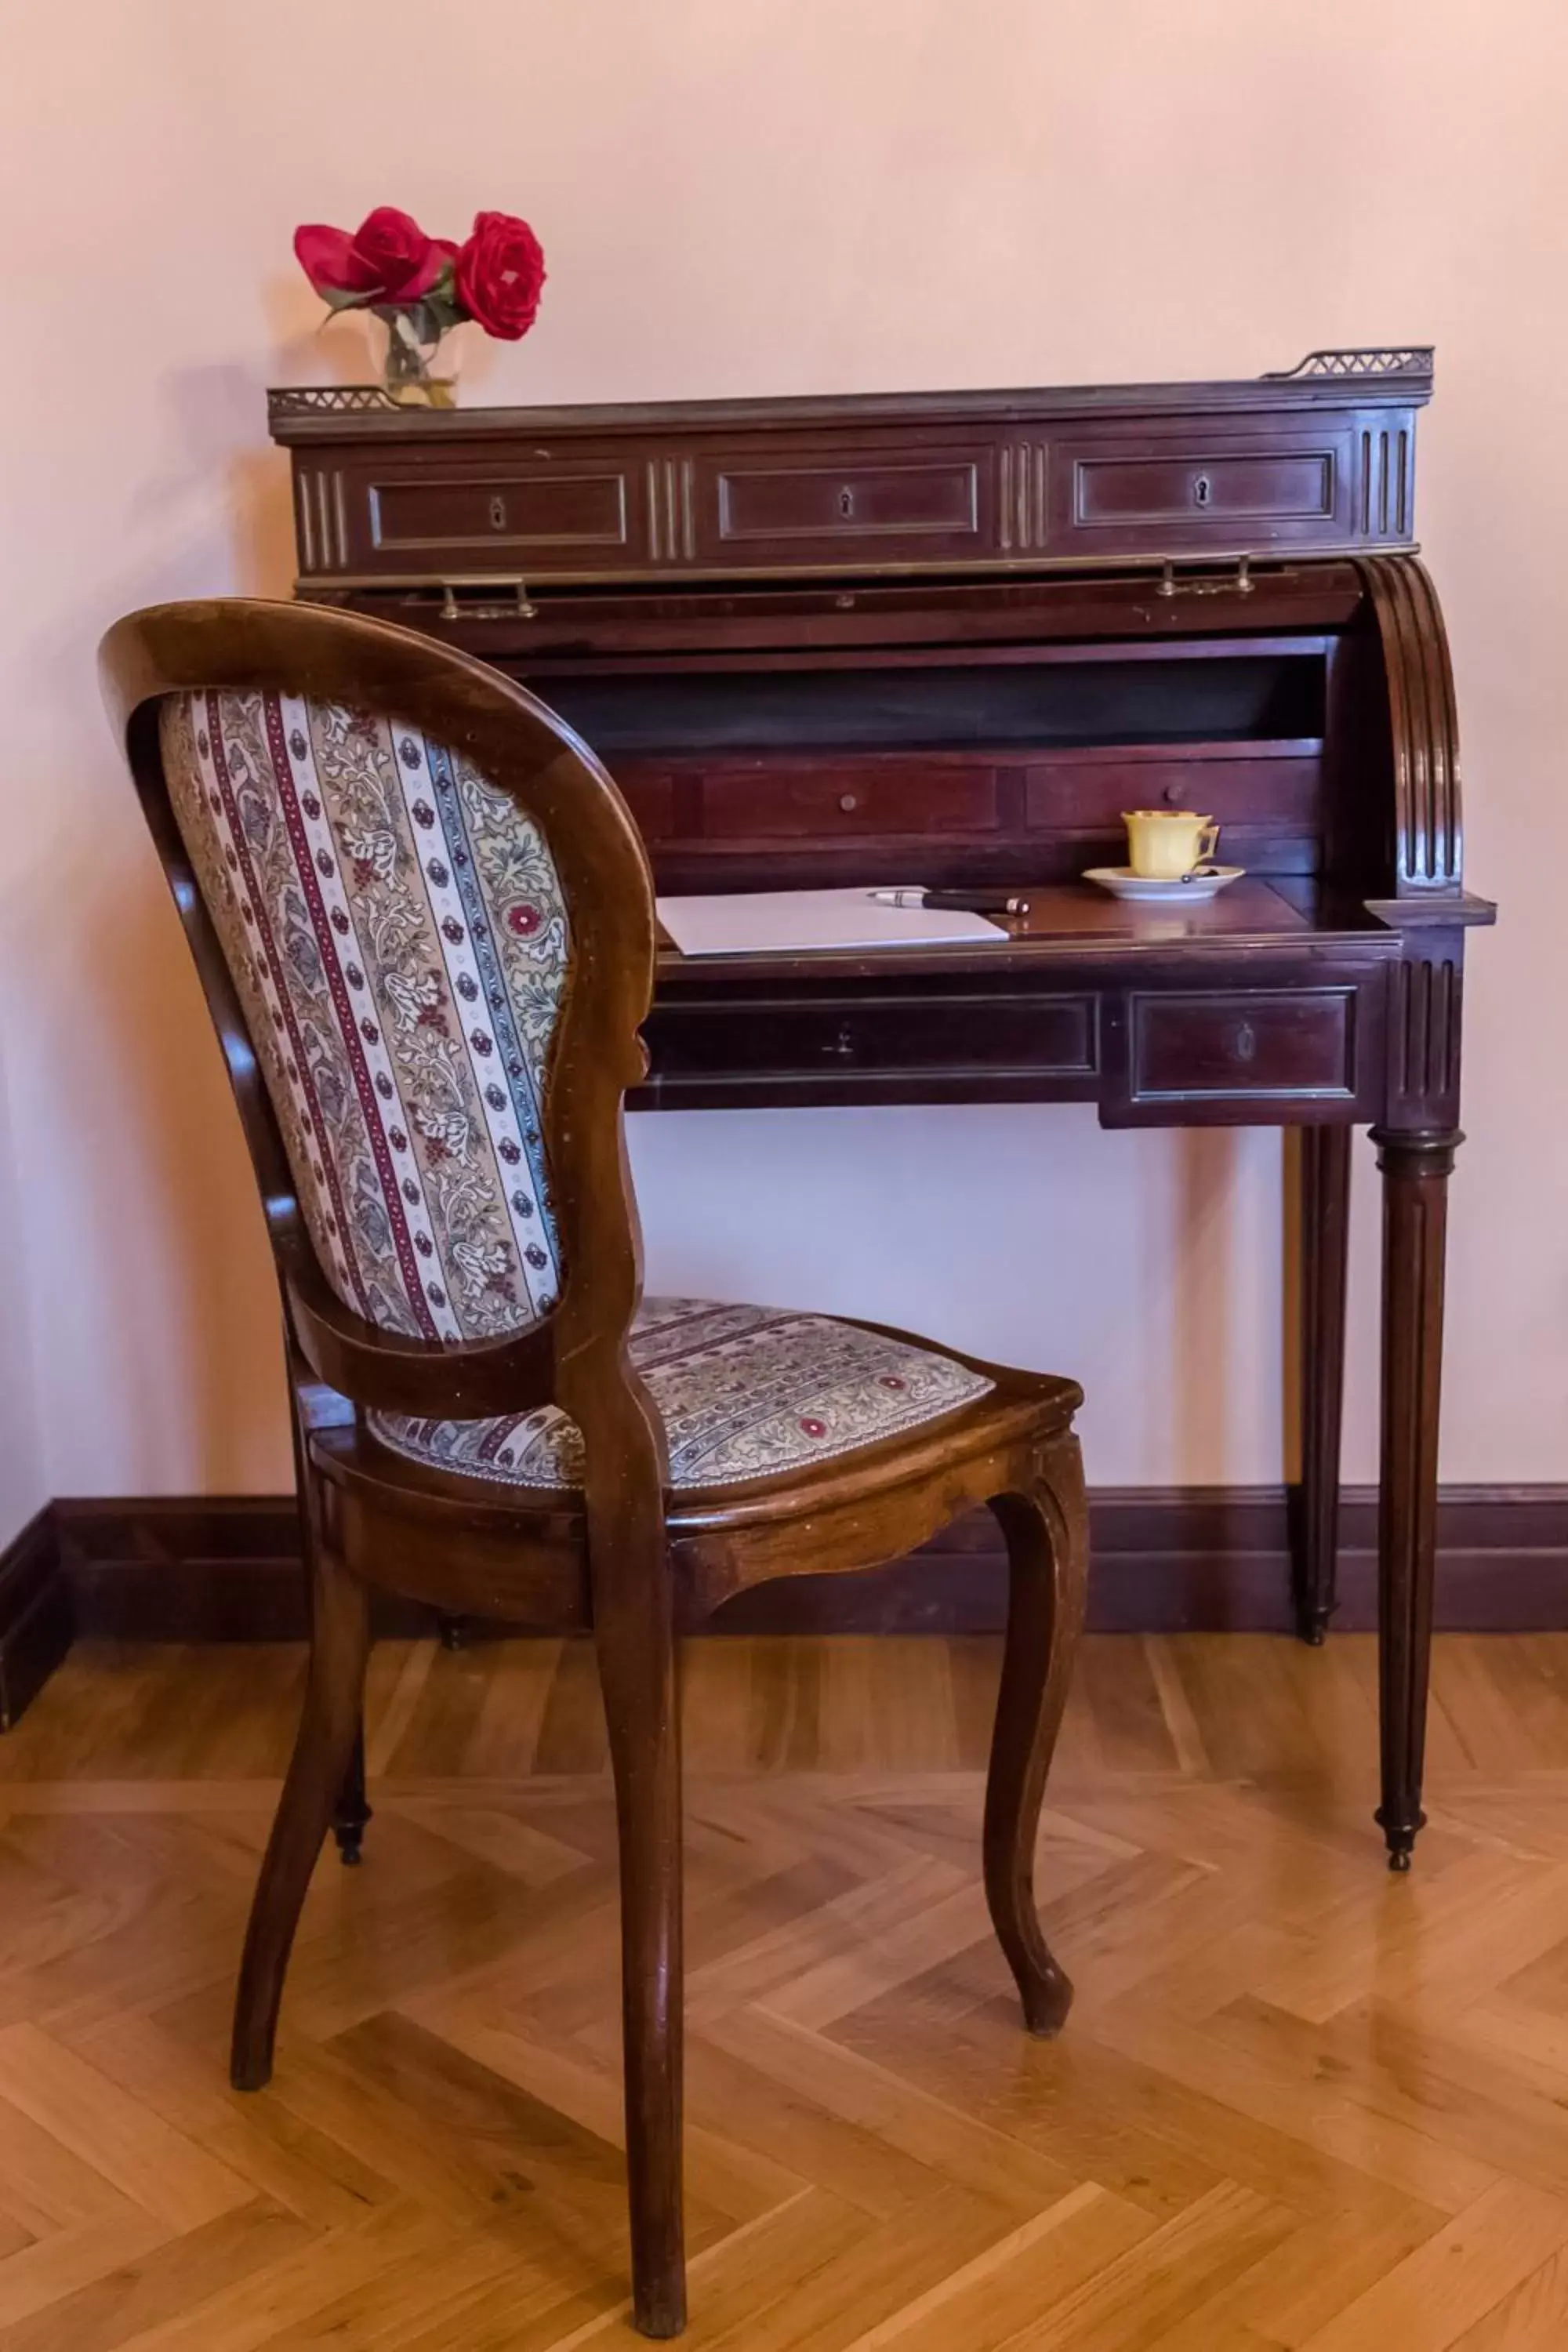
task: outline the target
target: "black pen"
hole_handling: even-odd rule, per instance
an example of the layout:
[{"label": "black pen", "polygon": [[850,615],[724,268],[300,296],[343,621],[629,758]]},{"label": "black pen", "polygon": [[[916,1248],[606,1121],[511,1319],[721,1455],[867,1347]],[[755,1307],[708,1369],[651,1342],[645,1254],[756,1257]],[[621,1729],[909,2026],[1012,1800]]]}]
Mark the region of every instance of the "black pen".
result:
[{"label": "black pen", "polygon": [[968,911],[979,914],[1002,913],[1017,915],[1029,911],[1029,898],[994,889],[931,889],[913,887],[869,890],[868,897],[878,904],[907,909]]}]

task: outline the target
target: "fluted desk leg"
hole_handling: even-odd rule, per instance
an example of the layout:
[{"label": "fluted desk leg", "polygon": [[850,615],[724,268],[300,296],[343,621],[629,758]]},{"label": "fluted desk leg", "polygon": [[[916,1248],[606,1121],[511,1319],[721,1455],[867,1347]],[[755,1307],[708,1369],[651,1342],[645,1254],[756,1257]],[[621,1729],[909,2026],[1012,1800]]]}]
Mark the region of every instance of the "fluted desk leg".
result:
[{"label": "fluted desk leg", "polygon": [[1325,1125],[1300,1129],[1300,1479],[1292,1500],[1293,1598],[1298,1635],[1314,1647],[1322,1643],[1335,1605],[1345,1336],[1345,1317],[1352,1134],[1349,1126]]},{"label": "fluted desk leg", "polygon": [[1393,1870],[1405,1871],[1422,1823],[1421,1795],[1432,1622],[1447,1181],[1461,1137],[1458,1130],[1396,1132],[1373,1129],[1384,1187],[1383,1348],[1379,1528],[1379,1641],[1382,1733],[1382,1801],[1376,1817],[1384,1831]]}]

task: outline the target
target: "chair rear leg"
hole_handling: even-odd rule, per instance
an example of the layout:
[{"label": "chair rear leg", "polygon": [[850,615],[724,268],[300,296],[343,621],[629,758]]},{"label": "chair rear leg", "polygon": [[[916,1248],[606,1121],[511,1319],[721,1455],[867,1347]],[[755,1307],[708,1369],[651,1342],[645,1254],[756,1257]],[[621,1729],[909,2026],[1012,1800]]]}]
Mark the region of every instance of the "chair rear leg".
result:
[{"label": "chair rear leg", "polygon": [[1067,1696],[1084,1612],[1087,1570],[1087,1517],[1079,1442],[1069,1435],[1047,1452],[1033,1492],[999,1495],[990,1504],[1005,1538],[1010,1572],[1008,1623],[985,1799],[984,1838],[984,1882],[992,1921],[1020,1991],[1027,2030],[1048,2038],[1061,2029],[1072,1999],[1071,1982],[1050,1953],[1039,1924],[1034,1895],[1035,1848],[1047,1776]]},{"label": "chair rear leg", "polygon": [[[314,1608],[316,1583],[315,1559],[319,1546],[322,1499],[318,1475],[310,1467],[305,1398],[311,1379],[286,1324],[286,1345],[289,1365],[293,1404],[291,1422],[297,1493],[300,1509],[301,1540],[310,1603]],[[373,1815],[365,1796],[363,1711],[350,1762],[332,1810],[331,1827],[344,1865],[356,1865],[361,1862],[363,1832]]]},{"label": "chair rear leg", "polygon": [[326,1550],[316,1547],[312,1562],[312,1638],[302,1718],[250,1913],[237,1991],[231,2055],[231,2081],[237,2089],[258,2090],[270,2079],[277,2021],[287,1964],[306,1891],[352,1762],[360,1725],[369,1633],[367,1589]]},{"label": "chair rear leg", "polygon": [[[661,1603],[648,1593],[644,1606],[601,1611],[595,1633],[616,1796],[621,1887],[623,2037],[635,2321],[641,2333],[659,2339],[679,2334],[686,2319],[682,2202],[682,1848],[679,1700],[667,1592]],[[649,1579],[663,1585],[668,1573],[660,1557]]]},{"label": "chair rear leg", "polygon": [[341,1861],[346,1866],[356,1866],[361,1863],[363,1831],[374,1815],[366,1798],[364,1745],[362,1707],[348,1769],[333,1807],[331,1827],[339,1849]]}]

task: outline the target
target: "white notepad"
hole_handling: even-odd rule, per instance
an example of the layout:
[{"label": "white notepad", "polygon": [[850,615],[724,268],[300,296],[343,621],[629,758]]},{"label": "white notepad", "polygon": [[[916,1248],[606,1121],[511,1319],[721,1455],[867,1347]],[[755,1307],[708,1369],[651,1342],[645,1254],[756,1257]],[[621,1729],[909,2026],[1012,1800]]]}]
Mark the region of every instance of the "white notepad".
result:
[{"label": "white notepad", "polygon": [[867,886],[824,889],[658,898],[656,909],[666,930],[681,952],[693,957],[738,953],[851,950],[951,943],[1004,941],[1010,936],[1004,928],[972,911],[890,906],[875,899]]}]

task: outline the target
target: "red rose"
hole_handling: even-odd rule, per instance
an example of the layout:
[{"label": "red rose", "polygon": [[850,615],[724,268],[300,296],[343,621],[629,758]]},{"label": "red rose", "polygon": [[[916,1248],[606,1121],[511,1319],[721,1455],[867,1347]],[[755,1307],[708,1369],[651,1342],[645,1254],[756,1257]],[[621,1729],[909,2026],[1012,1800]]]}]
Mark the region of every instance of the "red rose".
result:
[{"label": "red rose", "polygon": [[471,316],[489,336],[503,340],[519,340],[533,324],[545,277],[544,259],[538,240],[526,222],[504,214],[487,212],[476,215],[472,233],[456,257],[457,294]]},{"label": "red rose", "polygon": [[329,300],[347,296],[361,302],[412,303],[429,292],[457,252],[452,241],[429,238],[409,215],[389,205],[373,210],[352,236],[348,232],[323,226],[303,225],[294,234],[295,255],[317,292]]}]

